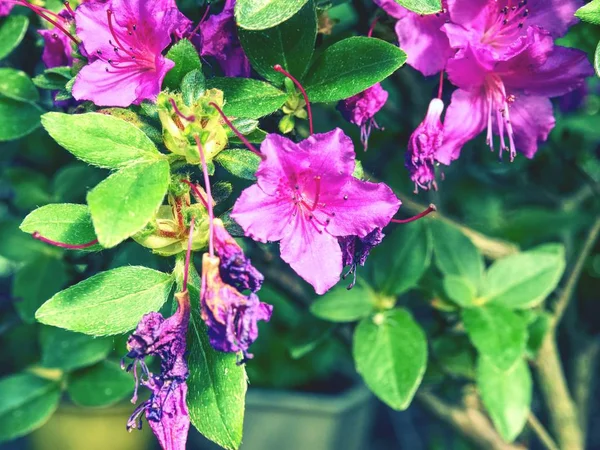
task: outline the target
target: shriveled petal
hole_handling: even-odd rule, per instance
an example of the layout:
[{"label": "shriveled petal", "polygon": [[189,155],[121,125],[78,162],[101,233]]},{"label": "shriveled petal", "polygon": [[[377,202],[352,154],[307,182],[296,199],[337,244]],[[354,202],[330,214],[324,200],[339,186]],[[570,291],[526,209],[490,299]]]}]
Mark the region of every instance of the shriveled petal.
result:
[{"label": "shriveled petal", "polygon": [[244,190],[236,202],[231,213],[231,217],[244,229],[246,236],[262,242],[281,240],[284,236],[290,232],[290,223],[294,207],[291,199],[268,195],[256,184]]},{"label": "shriveled petal", "polygon": [[352,141],[340,128],[336,128],[330,132],[319,134],[314,134],[298,144],[298,147],[308,154],[309,164],[310,169],[313,175],[318,175],[324,178],[335,178],[341,176],[351,176],[355,167],[355,160],[356,156]]},{"label": "shriveled petal", "polygon": [[157,71],[131,70],[120,69],[110,66],[104,61],[99,59],[83,67],[77,77],[72,89],[73,97],[77,100],[89,100],[98,106],[108,106],[127,107],[133,103],[138,104],[147,99],[154,100],[160,91],[161,85],[165,75],[174,66],[173,62],[159,55],[157,59]]},{"label": "shriveled petal", "polygon": [[181,383],[175,382],[176,383],[163,385],[159,393],[155,395],[154,402],[161,406],[160,420],[153,420],[152,416],[147,413],[147,417],[149,425],[157,438],[163,450],[185,450],[190,423],[189,414],[186,402],[187,390],[187,386],[185,382]]},{"label": "shriveled petal", "polygon": [[546,140],[555,123],[553,112],[552,104],[548,98],[531,96],[518,96],[510,108],[510,117],[515,135],[515,142],[517,150],[530,159],[534,156],[538,148],[538,142],[542,142]]},{"label": "shriveled petal", "polygon": [[322,194],[321,200],[324,205],[321,209],[327,213],[330,221],[326,228],[327,232],[335,236],[344,236],[355,235],[359,237],[364,237],[376,228],[382,228],[386,226],[399,208],[401,203],[390,188],[385,183],[373,183],[350,178],[339,191],[327,191]]},{"label": "shriveled petal", "polygon": [[42,60],[47,68],[50,68],[62,66],[70,66],[73,61],[72,56],[71,41],[65,34],[57,30],[49,30],[44,29],[37,32],[44,38],[44,49],[42,55]]},{"label": "shriveled petal", "polygon": [[327,232],[319,232],[307,218],[299,213],[293,220],[293,231],[281,241],[281,258],[295,270],[297,274],[313,286],[317,294],[322,295],[339,281],[342,268],[342,254],[338,240]]},{"label": "shriveled petal", "polygon": [[444,136],[443,143],[437,151],[435,155],[436,160],[448,166],[453,160],[457,159],[464,144],[475,137],[486,127],[488,114],[488,108],[485,98],[485,93],[483,89],[477,89],[471,92],[459,89],[454,92],[444,120]]},{"label": "shriveled petal", "polygon": [[447,19],[447,14],[431,15],[422,16],[411,12],[397,22],[395,29],[399,42],[400,47],[407,53],[407,63],[422,73],[426,76],[432,75],[444,69],[448,58],[452,57],[454,52],[450,46],[449,40],[445,33],[441,28]]}]

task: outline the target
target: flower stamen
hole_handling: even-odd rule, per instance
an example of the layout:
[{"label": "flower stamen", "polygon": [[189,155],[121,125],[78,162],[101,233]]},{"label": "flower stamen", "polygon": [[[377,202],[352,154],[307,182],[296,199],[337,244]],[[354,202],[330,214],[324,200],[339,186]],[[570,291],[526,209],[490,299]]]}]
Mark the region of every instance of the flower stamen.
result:
[{"label": "flower stamen", "polygon": [[38,231],[34,231],[31,236],[35,239],[57,247],[75,250],[88,248],[98,244],[98,239],[95,239],[89,242],[82,244],[69,244],[56,241],[50,239],[42,236]]},{"label": "flower stamen", "polygon": [[313,133],[313,122],[311,108],[307,93],[299,81],[288,72],[283,69],[281,65],[277,64],[272,68],[276,71],[281,73],[292,81],[300,91],[304,98],[306,104],[308,116],[310,135],[314,134]]},{"label": "flower stamen", "polygon": [[407,219],[391,219],[390,223],[391,222],[400,224],[404,224],[412,222],[420,219],[437,210],[436,206],[434,204],[430,204],[428,208],[422,212],[414,216]]},{"label": "flower stamen", "polygon": [[215,108],[218,112],[224,121],[227,125],[246,146],[249,150],[261,158],[261,160],[265,160],[266,157],[255,148],[244,135],[242,135],[226,116],[223,112],[221,108],[214,102],[210,102],[209,105]]}]

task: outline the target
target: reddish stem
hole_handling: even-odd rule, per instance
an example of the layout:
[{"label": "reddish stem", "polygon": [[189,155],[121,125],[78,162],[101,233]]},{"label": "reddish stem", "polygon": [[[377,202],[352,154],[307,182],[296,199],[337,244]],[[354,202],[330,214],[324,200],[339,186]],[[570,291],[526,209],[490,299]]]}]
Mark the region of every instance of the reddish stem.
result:
[{"label": "reddish stem", "polygon": [[192,122],[196,120],[195,116],[193,115],[187,116],[185,115],[181,112],[173,99],[174,98],[169,98],[169,102],[170,102],[176,114],[181,118],[189,122]]},{"label": "reddish stem", "polygon": [[193,239],[193,235],[195,222],[195,217],[192,217],[190,223],[188,240],[188,244],[186,254],[184,270],[183,285],[183,292],[187,291],[189,270],[191,255],[191,251]]},{"label": "reddish stem", "polygon": [[304,98],[307,108],[309,124],[310,135],[314,134],[313,133],[313,124],[311,107],[309,101],[308,96],[305,90],[298,80],[294,77],[288,72],[283,69],[281,65],[278,64],[273,67],[275,71],[280,72],[292,81],[300,91]]},{"label": "reddish stem", "polygon": [[189,33],[188,32],[188,37],[192,37],[198,30],[206,18],[210,10],[210,3],[207,7],[205,12],[203,16],[196,27]]},{"label": "reddish stem", "polygon": [[180,180],[185,183],[189,186],[192,191],[193,194],[197,201],[201,202],[208,210],[208,204],[206,200],[196,185],[185,179]]},{"label": "reddish stem", "polygon": [[434,204],[430,204],[428,208],[422,212],[414,216],[407,219],[391,219],[391,221],[390,222],[402,224],[409,223],[417,220],[437,210],[436,206]]},{"label": "reddish stem", "polygon": [[210,102],[209,105],[215,108],[218,112],[222,118],[229,127],[244,144],[249,150],[258,156],[263,160],[266,158],[263,154],[258,151],[247,139],[247,138],[240,133],[233,125],[230,120],[226,117],[221,108],[214,102]]},{"label": "reddish stem", "polygon": [[372,37],[373,32],[377,23],[378,23],[379,19],[379,18],[377,15],[373,20],[370,26],[370,28],[368,32],[367,37]]},{"label": "reddish stem", "polygon": [[214,258],[214,226],[213,199],[212,197],[208,170],[206,162],[205,157],[200,139],[198,135],[194,135],[197,145],[202,165],[203,172],[205,184],[205,188],[207,193],[207,197],[209,220],[209,255]]},{"label": "reddish stem", "polygon": [[[75,37],[67,30],[62,25],[57,22],[58,19],[65,20],[55,13],[40,7],[31,4],[25,1],[17,1],[14,3],[28,8],[36,14],[53,25],[62,32],[78,46],[81,42]],[[52,15],[56,17],[57,20],[48,17],[48,15]]]},{"label": "reddish stem", "polygon": [[444,76],[444,71],[443,69],[440,73],[440,78],[438,92],[438,99],[442,99],[443,88]]},{"label": "reddish stem", "polygon": [[98,244],[98,239],[95,239],[87,243],[75,245],[69,244],[64,243],[56,241],[44,237],[37,231],[33,231],[32,236],[33,238],[49,244],[58,247],[75,250],[88,248]]}]

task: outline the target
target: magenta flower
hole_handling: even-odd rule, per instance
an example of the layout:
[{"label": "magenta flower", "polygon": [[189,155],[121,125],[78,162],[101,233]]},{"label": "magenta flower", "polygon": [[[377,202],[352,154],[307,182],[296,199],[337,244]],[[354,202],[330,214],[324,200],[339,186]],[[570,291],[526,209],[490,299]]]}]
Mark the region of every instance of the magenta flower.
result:
[{"label": "magenta flower", "polygon": [[342,252],[337,237],[352,236],[365,237],[374,230],[386,226],[400,206],[400,202],[386,184],[362,181],[352,176],[355,166],[355,155],[352,142],[339,128],[327,133],[314,135],[298,143],[276,134],[269,134],[261,145],[261,153],[265,158],[259,165],[256,184],[244,190],[235,204],[231,215],[243,228],[247,236],[262,242],[281,241],[281,256],[298,274],[312,285],[318,294],[322,294],[338,282],[343,267]]},{"label": "magenta flower", "polygon": [[152,1],[134,0],[110,0],[106,2],[89,2],[80,6],[75,13],[76,29],[90,62],[79,73],[73,87],[73,97],[78,100],[90,100],[99,106],[127,106],[140,103],[144,100],[154,100],[160,91],[162,82],[167,72],[174,66],[173,62],[163,57],[161,53],[172,41],[171,35],[181,30],[187,20],[174,6],[173,0]]},{"label": "magenta flower", "polygon": [[[52,29],[41,29],[37,31],[44,38],[44,49],[42,55],[42,60],[47,68],[66,66],[71,66],[73,62],[73,56],[72,58],[73,49],[72,47],[73,43],[70,37],[57,28]],[[59,14],[53,17],[64,29],[68,30],[73,22],[74,18],[67,9],[63,9]]]},{"label": "magenta flower", "polygon": [[374,118],[375,114],[384,106],[388,98],[388,92],[383,89],[379,83],[378,83],[363,91],[338,103],[337,108],[346,120],[360,127],[361,129],[361,141],[366,151],[368,144],[368,139],[370,135],[372,127],[379,128]]},{"label": "magenta flower", "polygon": [[[435,160],[446,165],[459,156],[462,146],[487,128],[487,144],[494,149],[494,133],[500,137],[500,154],[508,149],[512,160],[518,151],[530,158],[536,153],[539,142],[546,140],[555,123],[550,98],[560,96],[578,88],[593,71],[583,52],[554,45],[554,38],[562,35],[575,20],[573,14],[581,2],[574,0],[533,0],[527,1],[493,0],[449,0],[444,4],[448,8],[438,16],[417,16],[410,12],[400,18],[396,30],[408,18],[421,26],[414,29],[407,27],[408,36],[399,38],[401,45],[410,56],[408,62],[427,76],[445,68],[451,82],[460,88],[454,93],[444,121],[443,143],[435,153]],[[413,174],[417,178],[431,176],[430,172],[418,166]],[[433,53],[445,56],[434,64],[427,65]],[[450,52],[442,51],[447,41]],[[418,40],[411,42],[411,36],[418,36]],[[432,46],[424,47],[424,42],[430,42]],[[436,46],[439,52],[431,51]]]},{"label": "magenta flower", "polygon": [[13,1],[5,0],[0,0],[0,17],[4,17],[9,15],[15,4]]},{"label": "magenta flower", "polygon": [[435,172],[434,167],[436,154],[443,142],[444,133],[442,124],[440,119],[444,109],[444,104],[441,99],[436,98],[431,101],[425,119],[417,128],[413,133],[410,138],[406,155],[405,164],[411,175],[411,179],[415,184],[415,191],[419,187],[428,190],[435,181]]},{"label": "magenta flower", "polygon": [[[127,357],[134,360],[126,369],[133,370],[136,381],[133,403],[137,402],[137,391],[140,384],[151,390],[150,398],[136,408],[127,423],[127,430],[142,428],[142,414],[145,414],[150,427],[156,436],[163,450],[185,450],[187,435],[190,423],[188,409],[186,404],[188,368],[184,357],[186,348],[186,336],[190,314],[189,296],[186,292],[175,295],[179,305],[177,312],[166,320],[157,312],[146,314],[139,323],[135,331],[129,338],[127,344],[128,352]],[[160,373],[156,375],[151,373],[145,363],[145,356],[156,356],[160,358],[161,366]],[[142,372],[138,375],[138,364]]]},{"label": "magenta flower", "polygon": [[223,11],[219,14],[210,16],[202,25],[200,29],[201,39],[202,37],[201,52],[202,56],[210,56],[216,59],[226,77],[249,77],[251,73],[250,63],[243,50],[237,35],[237,30],[234,17],[235,0],[226,0]]}]

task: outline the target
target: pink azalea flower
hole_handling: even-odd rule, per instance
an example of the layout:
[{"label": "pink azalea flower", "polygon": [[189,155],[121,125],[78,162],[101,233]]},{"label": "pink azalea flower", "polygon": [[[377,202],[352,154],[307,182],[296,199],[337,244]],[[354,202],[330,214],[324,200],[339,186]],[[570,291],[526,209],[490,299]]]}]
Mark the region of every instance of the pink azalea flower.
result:
[{"label": "pink azalea flower", "polygon": [[343,256],[338,238],[349,236],[365,237],[377,228],[385,227],[399,208],[400,202],[386,184],[362,181],[352,176],[355,166],[355,155],[352,142],[339,128],[327,133],[313,135],[298,143],[276,134],[269,134],[261,146],[261,153],[265,158],[259,165],[256,184],[244,190],[235,204],[231,215],[243,228],[247,236],[261,242],[281,241],[281,256],[298,274],[312,285],[318,294],[322,294],[338,282],[343,268]]},{"label": "pink azalea flower", "polygon": [[[47,68],[63,66],[71,66],[73,62],[72,55],[73,51],[72,47],[73,43],[70,37],[57,28],[52,29],[41,29],[37,31],[44,38],[44,49],[42,55],[42,60]],[[68,30],[73,22],[74,18],[66,8],[53,18],[64,28]]]},{"label": "pink azalea flower", "polygon": [[90,64],[86,65],[78,75],[73,88],[73,97],[78,100],[90,100],[99,106],[117,106],[126,107],[132,104],[138,104],[145,100],[154,100],[160,91],[162,82],[167,72],[174,66],[173,62],[165,58],[161,53],[172,41],[171,35],[180,33],[183,22],[187,21],[177,9],[172,0],[153,1],[135,0],[111,0],[105,3],[97,2],[85,3],[78,8],[75,15],[77,33],[89,58]]},{"label": "pink azalea flower", "polygon": [[13,1],[4,0],[0,0],[0,17],[3,17],[8,16],[15,4]]},{"label": "pink azalea flower", "polygon": [[[448,165],[458,157],[464,144],[486,129],[488,146],[494,148],[494,133],[500,138],[500,154],[508,149],[512,160],[518,151],[531,159],[537,150],[539,142],[546,140],[555,123],[550,98],[563,95],[578,88],[594,71],[583,52],[554,45],[554,38],[562,35],[575,20],[573,15],[581,2],[574,0],[446,0],[447,9],[438,16],[420,16],[407,12],[399,20],[397,28],[407,18],[420,25],[419,40],[413,42],[398,35],[401,45],[411,57],[408,63],[426,75],[445,69],[451,82],[459,88],[454,94],[444,120],[443,142],[435,152],[435,161]],[[451,52],[435,64],[427,66],[434,46],[443,47],[446,40]],[[442,19],[444,23],[433,26],[431,22]],[[427,49],[422,42],[432,42]]]},{"label": "pink azalea flower", "polygon": [[226,0],[224,7],[221,13],[210,16],[200,27],[200,33],[202,38],[201,51],[202,56],[210,56],[216,59],[224,73],[228,77],[249,77],[251,73],[251,68],[250,63],[243,50],[237,35],[237,30],[234,17],[235,0]]}]

